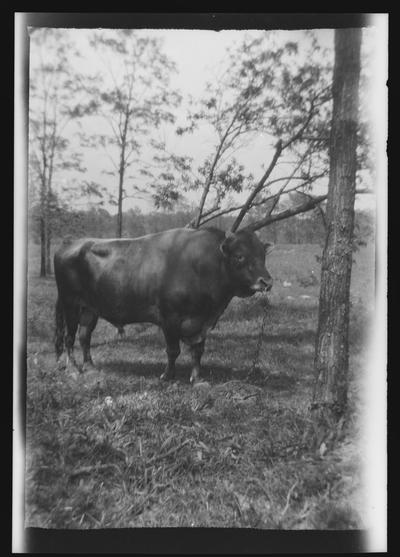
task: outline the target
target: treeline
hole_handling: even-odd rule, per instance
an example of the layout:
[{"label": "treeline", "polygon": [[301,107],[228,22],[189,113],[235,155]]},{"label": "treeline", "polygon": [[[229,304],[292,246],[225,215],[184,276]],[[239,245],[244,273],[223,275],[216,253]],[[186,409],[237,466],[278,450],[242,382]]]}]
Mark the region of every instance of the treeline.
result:
[{"label": "treeline", "polygon": [[[74,211],[66,208],[56,207],[52,213],[53,244],[57,244],[59,240],[68,236],[75,238],[82,237],[89,237],[108,238],[115,237],[117,222],[117,215],[113,215],[103,208],[93,208],[89,210]],[[325,231],[323,220],[320,211],[316,209],[303,215],[297,215],[285,220],[273,223],[259,232],[261,238],[276,243],[290,243],[294,244],[323,242]],[[148,213],[143,213],[139,210],[130,209],[124,213],[122,237],[136,237],[151,233],[160,232],[171,228],[184,227],[194,217],[194,212],[183,210],[173,212],[155,211]],[[366,211],[357,211],[355,217],[356,243],[365,242],[373,235],[374,227],[373,215]],[[40,243],[40,211],[39,206],[33,206],[29,213],[28,231],[30,240],[36,243]],[[227,215],[217,218],[209,224],[223,230],[229,230],[235,218]],[[250,215],[244,225],[251,220]]]}]

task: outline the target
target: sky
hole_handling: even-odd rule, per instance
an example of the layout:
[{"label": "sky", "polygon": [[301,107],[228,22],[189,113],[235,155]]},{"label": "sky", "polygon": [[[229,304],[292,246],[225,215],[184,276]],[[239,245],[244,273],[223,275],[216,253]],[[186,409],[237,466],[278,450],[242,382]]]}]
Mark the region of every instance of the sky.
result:
[{"label": "sky", "polygon": [[[181,92],[183,99],[182,107],[178,112],[178,117],[183,115],[187,106],[188,97],[199,98],[204,90],[207,81],[212,80],[219,65],[226,55],[226,49],[238,43],[243,36],[243,32],[237,31],[226,31],[218,32],[202,30],[149,30],[149,35],[161,37],[164,41],[163,52],[175,62],[177,67],[177,72],[171,75],[171,89],[175,88]],[[190,154],[200,164],[202,158],[208,153],[210,137],[205,134],[187,135],[183,138],[174,133],[175,126],[162,125],[159,131],[154,132],[155,138],[166,140],[169,151],[178,154]],[[89,152],[86,159],[91,175],[96,177],[99,181],[104,179],[98,166],[98,154]],[[140,199],[132,200],[126,199],[126,207],[135,206],[144,211],[152,210],[153,206],[151,201]],[[252,152],[248,154],[249,166],[255,165],[252,159],[257,158]],[[196,195],[188,193],[189,198],[196,200]],[[83,33],[77,30],[77,36]]]},{"label": "sky", "polygon": [[[252,35],[253,31],[238,31],[232,30],[219,32],[202,30],[149,30],[150,35],[163,37],[163,52],[176,63],[177,73],[171,77],[171,87],[179,90],[183,97],[183,103],[178,116],[185,112],[188,97],[199,98],[204,90],[207,81],[213,81],[226,55],[226,49],[240,43],[245,33]],[[212,139],[206,131],[182,137],[175,135],[173,126],[162,125],[160,130],[154,132],[154,138],[166,140],[169,151],[178,154],[186,154],[193,157],[196,166],[201,163],[205,155],[209,152]],[[256,179],[262,175],[263,169],[267,166],[273,155],[273,146],[270,138],[264,136],[254,136],[252,144],[247,149],[237,153],[237,158],[244,164],[247,171],[252,173]],[[115,192],[117,188],[117,179],[104,174],[106,157],[98,150],[84,151],[84,161],[87,171],[84,176],[76,176],[77,181],[84,179],[98,182]],[[69,30],[74,42],[82,55],[76,66],[82,71],[97,69],[104,71],[101,63],[93,52],[87,45],[88,30],[82,29]],[[126,199],[124,209],[136,207],[145,212],[154,209],[151,201],[143,199]],[[316,30],[321,46],[333,49],[333,30]],[[98,119],[86,119],[83,125],[86,132],[99,131],[99,127],[104,124]],[[280,36],[292,40],[299,40],[301,45],[304,36],[302,31],[278,31]],[[65,187],[74,180],[70,173],[58,176],[58,187]],[[186,194],[189,202],[194,203],[198,200],[199,193]],[[363,196],[361,204],[370,203],[370,196]],[[72,125],[68,132],[72,138],[76,130]],[[317,194],[322,192],[325,185],[315,190]],[[106,206],[111,212],[115,211],[114,206]],[[297,56],[302,56],[301,51]]]}]

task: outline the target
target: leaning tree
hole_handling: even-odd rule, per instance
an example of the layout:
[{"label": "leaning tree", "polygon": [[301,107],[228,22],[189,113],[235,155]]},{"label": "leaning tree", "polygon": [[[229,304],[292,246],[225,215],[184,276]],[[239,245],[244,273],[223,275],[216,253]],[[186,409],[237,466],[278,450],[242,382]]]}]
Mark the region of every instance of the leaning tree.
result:
[{"label": "leaning tree", "polygon": [[[298,43],[274,33],[261,33],[256,36],[246,37],[241,44],[229,52],[227,67],[229,71],[222,72],[214,82],[208,84],[203,99],[192,107],[185,123],[178,127],[177,134],[194,133],[200,128],[214,135],[214,145],[196,171],[186,177],[187,189],[200,191],[200,199],[196,213],[190,225],[197,228],[223,215],[236,214],[233,230],[237,228],[254,207],[265,207],[264,219],[254,229],[261,228],[272,222],[312,209],[327,196],[306,196],[312,185],[327,177],[327,134],[325,125],[330,113],[330,83],[331,71],[328,54],[321,51],[316,38],[310,33],[306,33],[304,42]],[[251,150],[253,139],[262,137],[265,142],[265,151],[271,155],[258,179],[245,171],[244,165],[240,160],[240,153]],[[298,206],[282,213],[280,202],[293,191],[304,192],[304,201]]]},{"label": "leaning tree", "polygon": [[[301,41],[287,40],[287,35],[268,32],[245,38],[243,42],[229,52],[226,72],[220,73],[215,81],[207,85],[203,98],[192,105],[185,122],[176,129],[178,135],[192,134],[199,130],[206,131],[214,137],[213,145],[197,169],[193,171],[182,156],[182,172],[179,180],[186,190],[199,191],[199,202],[189,226],[197,228],[225,215],[235,215],[232,232],[245,225],[256,231],[284,219],[319,208],[324,218],[322,207],[327,198],[326,189],[329,171],[329,130],[332,113],[332,80],[333,58],[331,49],[321,47],[314,32],[305,32]],[[251,149],[255,138],[264,138],[269,157],[258,179],[246,172],[237,155]],[[367,160],[368,144],[365,126],[359,126],[359,163],[365,165]],[[370,191],[359,187],[360,192]]]}]

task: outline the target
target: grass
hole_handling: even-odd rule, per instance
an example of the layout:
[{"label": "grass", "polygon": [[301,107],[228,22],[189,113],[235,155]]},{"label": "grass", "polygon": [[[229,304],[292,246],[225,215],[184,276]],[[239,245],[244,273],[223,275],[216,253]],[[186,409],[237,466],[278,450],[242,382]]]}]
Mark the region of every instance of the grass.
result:
[{"label": "grass", "polygon": [[[77,380],[56,370],[53,346],[55,288],[54,279],[37,279],[37,250],[30,249],[28,290],[27,407],[26,456],[26,526],[75,529],[153,526],[203,526],[278,529],[347,529],[363,527],[360,469],[362,457],[358,448],[357,405],[352,409],[346,433],[336,449],[323,455],[309,453],[302,445],[302,436],[306,426],[313,379],[313,355],[318,305],[318,246],[279,246],[270,257],[269,270],[275,280],[256,366],[257,372],[252,374],[263,312],[259,297],[242,300],[234,299],[214,330],[209,335],[204,356],[204,392],[213,394],[209,404],[196,404],[203,391],[189,386],[190,360],[184,349],[178,361],[176,382],[166,384],[158,382],[165,363],[164,338],[155,326],[129,325],[125,340],[115,340],[115,328],[101,320],[93,334],[93,358],[103,372],[97,376],[84,375]],[[351,392],[356,391],[362,367],[363,332],[370,316],[373,290],[373,262],[370,248],[364,248],[356,254],[352,285],[351,346]]]}]

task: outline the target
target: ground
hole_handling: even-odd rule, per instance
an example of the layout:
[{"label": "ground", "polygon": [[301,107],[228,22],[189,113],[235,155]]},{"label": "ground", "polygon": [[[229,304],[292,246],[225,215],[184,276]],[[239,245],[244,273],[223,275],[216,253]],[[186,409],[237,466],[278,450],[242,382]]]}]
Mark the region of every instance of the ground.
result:
[{"label": "ground", "polygon": [[159,381],[166,359],[163,336],[156,327],[148,325],[126,326],[126,338],[116,338],[116,329],[100,320],[93,336],[93,359],[102,372],[77,377],[56,370],[53,342],[56,290],[53,277],[38,279],[37,246],[30,247],[28,277],[26,423],[26,526],[72,529],[154,526],[205,526],[277,529],[349,529],[365,527],[364,492],[361,484],[363,452],[360,448],[361,379],[365,373],[364,345],[366,325],[371,318],[374,266],[372,246],[363,247],[356,254],[352,277],[350,411],[342,439],[334,450],[311,452],[303,446],[303,435],[308,423],[313,380],[313,356],[318,307],[320,246],[314,245],[281,245],[270,255],[268,268],[275,281],[269,300],[264,330],[260,338],[265,298],[259,295],[245,300],[234,299],[208,339],[204,356],[204,383],[194,389],[189,385],[189,355],[184,349],[178,361],[176,381],[167,384]]}]

